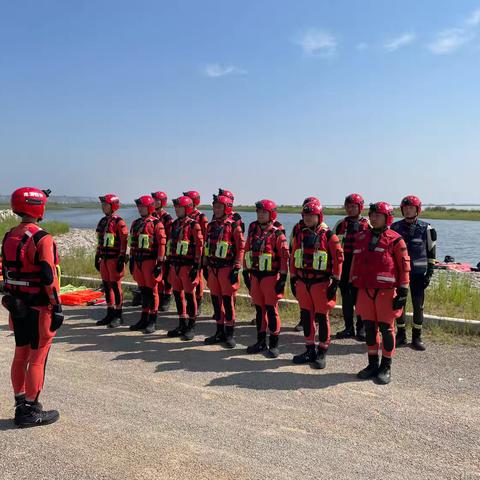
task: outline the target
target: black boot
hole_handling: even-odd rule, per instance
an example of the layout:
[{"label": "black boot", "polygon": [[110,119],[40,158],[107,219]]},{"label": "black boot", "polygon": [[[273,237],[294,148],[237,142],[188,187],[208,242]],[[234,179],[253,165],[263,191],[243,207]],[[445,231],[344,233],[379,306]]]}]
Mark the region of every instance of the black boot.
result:
[{"label": "black boot", "polygon": [[357,341],[364,342],[366,341],[366,335],[364,325],[362,320],[358,317],[357,316],[356,331],[356,337],[355,337]]},{"label": "black boot", "polygon": [[225,346],[228,348],[235,348],[236,344],[236,342],[234,338],[234,326],[226,326],[225,329]]},{"label": "black boot", "polygon": [[59,412],[55,410],[48,411],[44,411],[41,404],[37,402],[28,402],[26,400],[23,404],[19,405],[16,410],[14,422],[19,428],[26,428],[51,424],[55,422],[59,419]]},{"label": "black boot", "polygon": [[135,289],[133,290],[132,291],[132,295],[131,306],[138,306],[142,304],[142,295],[140,290],[139,289]]},{"label": "black boot", "polygon": [[370,379],[376,376],[378,372],[379,366],[379,359],[378,355],[369,355],[368,358],[368,366],[360,371],[357,375],[358,378],[364,380]]},{"label": "black boot", "polygon": [[187,327],[186,320],[185,318],[180,318],[178,327],[167,332],[167,337],[173,338],[175,337],[179,337],[183,334]]},{"label": "black boot", "polygon": [[313,363],[313,366],[318,369],[325,369],[326,367],[326,355],[327,351],[319,347],[318,347],[316,359]]},{"label": "black boot", "polygon": [[295,331],[299,332],[303,331],[303,324],[301,320],[300,320],[296,326],[294,328]]},{"label": "black boot", "polygon": [[338,332],[337,331],[336,338],[339,339],[346,339],[355,337],[355,331],[353,326],[349,327],[346,327],[345,329]]},{"label": "black boot", "polygon": [[156,331],[157,313],[150,313],[148,317],[148,321],[147,325],[144,330],[145,335],[146,334],[151,334],[155,332]]},{"label": "black boot", "polygon": [[376,376],[376,383],[383,385],[390,383],[391,379],[391,365],[392,361],[391,358],[382,357],[381,363]]},{"label": "black boot", "polygon": [[417,328],[413,328],[412,331],[412,341],[411,345],[413,349],[420,351],[422,351],[426,350],[426,347],[421,337],[422,331],[422,330]]},{"label": "black boot", "polygon": [[196,322],[195,319],[190,319],[189,318],[188,323],[186,328],[181,336],[181,340],[186,341],[190,341],[194,339],[195,333],[194,331]]},{"label": "black boot", "polygon": [[25,403],[25,394],[23,394],[15,396],[15,423],[17,419],[17,418],[20,414],[20,407],[22,407]]},{"label": "black boot", "polygon": [[161,312],[165,312],[169,311],[172,295],[170,294],[164,294],[164,293],[160,295],[160,302],[159,309]]},{"label": "black boot", "polygon": [[120,309],[116,309],[114,314],[115,316],[114,318],[108,325],[109,328],[115,328],[123,324],[122,311],[121,307]]},{"label": "black boot", "polygon": [[306,347],[306,351],[301,354],[293,356],[293,363],[296,364],[302,364],[311,363],[315,361],[316,359],[316,354],[315,345],[307,345]]},{"label": "black boot", "polygon": [[148,312],[142,312],[139,321],[133,325],[132,324],[129,328],[130,331],[139,331],[145,329],[148,323]]},{"label": "black boot", "polygon": [[269,339],[269,345],[267,353],[267,356],[271,358],[276,358],[278,357],[280,352],[279,351],[278,345],[279,341],[279,335],[276,335],[270,334]]},{"label": "black boot", "polygon": [[218,324],[217,322],[216,328],[216,332],[212,336],[205,338],[204,343],[208,345],[217,344],[222,342],[225,340],[225,336],[224,325],[222,324]]},{"label": "black boot", "polygon": [[106,316],[101,320],[97,321],[96,324],[98,326],[104,326],[109,324],[115,317],[115,311],[114,307],[108,307]]},{"label": "black boot", "polygon": [[405,325],[401,327],[397,325],[397,330],[395,342],[397,347],[407,346],[406,328]]},{"label": "black boot", "polygon": [[247,353],[250,354],[256,354],[264,351],[267,349],[266,342],[266,332],[258,332],[257,335],[257,342],[254,344],[247,347]]}]

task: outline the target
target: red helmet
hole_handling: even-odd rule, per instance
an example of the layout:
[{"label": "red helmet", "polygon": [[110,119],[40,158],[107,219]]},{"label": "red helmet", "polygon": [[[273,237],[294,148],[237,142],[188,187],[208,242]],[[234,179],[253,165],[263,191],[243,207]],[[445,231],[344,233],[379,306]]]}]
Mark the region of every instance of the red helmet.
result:
[{"label": "red helmet", "polygon": [[186,191],[188,192],[183,192],[183,195],[189,197],[193,202],[194,206],[198,206],[200,203],[200,195],[198,191]]},{"label": "red helmet", "polygon": [[40,220],[43,218],[47,201],[47,199],[51,192],[50,190],[42,190],[31,187],[23,187],[14,191],[11,196],[11,205],[12,211],[18,215],[27,215]]},{"label": "red helmet", "polygon": [[324,218],[323,212],[323,208],[320,202],[310,202],[303,205],[302,212],[302,216],[305,214],[309,214],[318,215],[319,219],[319,223],[322,223]]},{"label": "red helmet", "polygon": [[149,195],[145,195],[135,199],[135,203],[138,207],[143,206],[147,207],[149,215],[155,211],[155,203],[153,197]]},{"label": "red helmet", "polygon": [[402,199],[400,207],[401,207],[402,213],[403,215],[403,207],[406,206],[416,206],[417,208],[417,215],[421,214],[422,209],[422,205],[421,200],[417,197],[413,195],[408,195]]},{"label": "red helmet", "polygon": [[276,203],[271,200],[265,199],[259,201],[255,203],[256,210],[264,210],[269,212],[270,214],[270,221],[275,221],[277,217],[277,207]]},{"label": "red helmet", "polygon": [[173,205],[176,207],[184,207],[185,211],[185,215],[190,215],[193,213],[194,209],[194,205],[192,200],[191,197],[184,195],[184,196],[177,197],[179,198],[173,200]]},{"label": "red helmet", "polygon": [[223,196],[228,197],[233,203],[235,199],[234,197],[234,194],[230,191],[220,188],[219,187],[218,194],[219,196]]},{"label": "red helmet", "polygon": [[386,218],[386,222],[387,226],[389,226],[393,223],[394,219],[394,210],[392,206],[392,205],[387,202],[376,202],[378,203],[374,203],[370,204],[369,213],[369,214],[375,212],[384,214]]},{"label": "red helmet", "polygon": [[231,215],[233,211],[233,202],[230,197],[229,197],[225,195],[213,195],[213,204],[218,203],[225,205],[224,206],[224,211],[225,215]]},{"label": "red helmet", "polygon": [[113,212],[117,211],[120,207],[120,203],[119,198],[117,195],[113,194],[106,194],[103,196],[99,196],[99,199],[101,203],[105,203],[111,206],[111,208],[112,212]]},{"label": "red helmet", "polygon": [[154,199],[154,200],[158,200],[161,201],[161,206],[163,207],[167,205],[167,202],[168,198],[166,193],[161,191],[156,191],[158,192],[152,192],[151,195]]},{"label": "red helmet", "polygon": [[304,206],[309,203],[319,203],[320,205],[320,200],[318,198],[311,196],[305,198],[302,204],[302,206]]},{"label": "red helmet", "polygon": [[363,198],[360,194],[354,193],[347,195],[344,202],[345,207],[348,204],[355,204],[359,206],[360,212],[364,209],[364,200]]}]

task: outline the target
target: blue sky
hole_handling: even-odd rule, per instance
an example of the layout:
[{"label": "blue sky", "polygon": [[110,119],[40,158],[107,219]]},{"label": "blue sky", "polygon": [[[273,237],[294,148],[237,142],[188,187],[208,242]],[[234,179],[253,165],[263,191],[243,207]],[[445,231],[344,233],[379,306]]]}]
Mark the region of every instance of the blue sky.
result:
[{"label": "blue sky", "polygon": [[385,200],[397,203],[404,194],[415,193],[426,202],[480,202],[480,1],[391,1],[250,0],[164,1],[56,1],[28,0],[20,2],[2,2],[0,25],[0,194],[25,184],[48,187],[58,194],[91,195],[113,191],[126,200],[153,189],[164,189],[171,197],[188,188],[198,189],[206,202],[220,185],[235,191],[239,204],[270,196],[279,203],[300,203],[305,196],[315,194],[326,204],[341,203],[347,192],[362,192],[368,201]]}]

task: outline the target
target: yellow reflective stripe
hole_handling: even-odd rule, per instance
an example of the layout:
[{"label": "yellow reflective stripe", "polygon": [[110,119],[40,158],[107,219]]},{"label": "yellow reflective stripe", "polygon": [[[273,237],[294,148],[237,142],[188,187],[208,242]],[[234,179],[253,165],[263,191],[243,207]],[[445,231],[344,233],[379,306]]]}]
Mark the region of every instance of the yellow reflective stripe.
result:
[{"label": "yellow reflective stripe", "polygon": [[149,235],[147,234],[140,234],[138,238],[138,248],[141,249],[149,249],[150,245]]},{"label": "yellow reflective stripe", "polygon": [[268,253],[264,253],[259,256],[259,270],[262,271],[271,271],[272,269],[272,258],[273,258],[272,254]]},{"label": "yellow reflective stripe", "polygon": [[215,256],[218,258],[224,259],[227,257],[229,245],[228,242],[224,241],[219,241],[216,246]]},{"label": "yellow reflective stripe", "polygon": [[168,240],[166,246],[166,255],[169,256],[171,255],[172,240]]},{"label": "yellow reflective stripe", "polygon": [[326,270],[327,266],[328,259],[328,255],[326,251],[316,251],[315,253],[314,251],[313,262],[313,269],[322,271]]},{"label": "yellow reflective stripe", "polygon": [[176,248],[176,254],[180,256],[184,256],[188,254],[189,244],[190,242],[187,240],[182,240],[178,242]]},{"label": "yellow reflective stripe", "polygon": [[106,233],[104,237],[104,247],[113,247],[115,243],[115,235],[112,233]]},{"label": "yellow reflective stripe", "polygon": [[252,253],[251,251],[247,251],[246,253],[245,251],[245,258],[244,256],[246,267],[247,265],[247,269],[251,269],[253,264],[252,259]]},{"label": "yellow reflective stripe", "polygon": [[299,269],[303,268],[303,252],[301,249],[297,249],[294,253],[294,263],[295,267]]},{"label": "yellow reflective stripe", "polygon": [[420,330],[422,329],[422,325],[421,324],[417,324],[413,323],[413,328]]}]

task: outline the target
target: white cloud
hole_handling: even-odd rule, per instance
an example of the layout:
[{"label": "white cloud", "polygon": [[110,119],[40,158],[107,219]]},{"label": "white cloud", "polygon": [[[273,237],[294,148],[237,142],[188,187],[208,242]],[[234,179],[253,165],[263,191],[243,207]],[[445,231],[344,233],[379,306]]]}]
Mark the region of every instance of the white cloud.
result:
[{"label": "white cloud", "polygon": [[364,42],[359,42],[355,47],[356,50],[358,51],[362,51],[368,49],[368,44]]},{"label": "white cloud", "polygon": [[467,20],[466,19],[466,24],[470,26],[475,26],[480,25],[480,8],[471,13],[471,14]]},{"label": "white cloud", "polygon": [[392,39],[384,44],[384,49],[390,52],[395,51],[412,43],[413,43],[416,37],[414,33],[409,32],[401,35],[397,37]]},{"label": "white cloud", "polygon": [[204,71],[205,75],[212,78],[216,78],[225,76],[230,75],[245,75],[248,73],[246,70],[233,65],[224,65],[216,63],[214,64],[209,64],[205,66]]},{"label": "white cloud", "polygon": [[452,53],[464,45],[472,41],[475,36],[473,32],[458,28],[452,28],[438,33],[436,37],[428,46],[429,49],[432,53],[440,55]]},{"label": "white cloud", "polygon": [[296,44],[300,45],[306,55],[322,57],[330,57],[335,55],[337,47],[337,41],[334,36],[327,32],[322,30],[310,29],[301,34],[295,42]]}]

